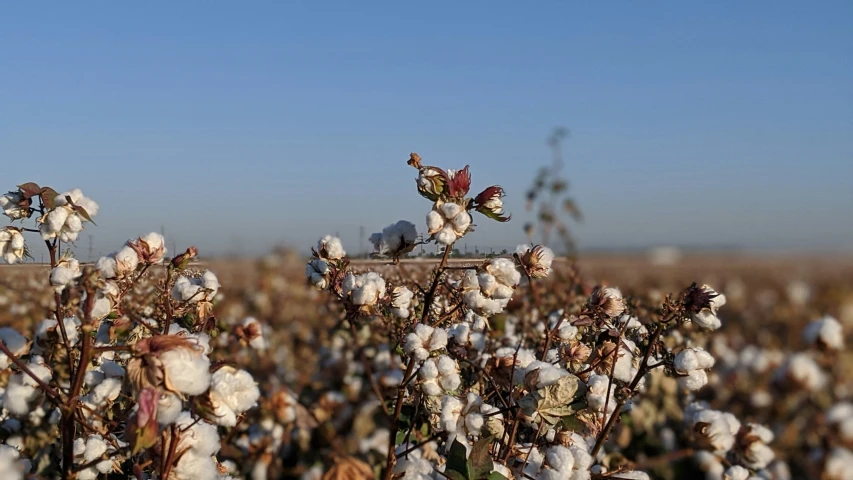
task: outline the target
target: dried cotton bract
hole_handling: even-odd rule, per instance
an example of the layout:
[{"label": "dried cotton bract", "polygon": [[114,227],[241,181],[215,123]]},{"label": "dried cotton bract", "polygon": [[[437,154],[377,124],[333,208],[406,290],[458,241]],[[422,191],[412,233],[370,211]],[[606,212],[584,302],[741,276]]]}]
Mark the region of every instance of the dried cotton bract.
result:
[{"label": "dried cotton bract", "polygon": [[554,253],[550,248],[541,245],[533,246],[526,244],[521,244],[516,249],[516,256],[524,269],[531,278],[542,278],[546,277],[550,274],[552,265],[554,258]]}]

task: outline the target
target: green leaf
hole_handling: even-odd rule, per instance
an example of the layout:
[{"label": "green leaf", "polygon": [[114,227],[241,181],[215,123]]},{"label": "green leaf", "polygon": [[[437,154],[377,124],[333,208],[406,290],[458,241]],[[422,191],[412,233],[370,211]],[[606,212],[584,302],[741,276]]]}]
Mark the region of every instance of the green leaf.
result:
[{"label": "green leaf", "polygon": [[473,444],[471,453],[467,461],[469,480],[480,480],[486,478],[494,469],[494,464],[488,449],[493,441],[493,437],[484,437]]},{"label": "green leaf", "polygon": [[491,472],[486,478],[486,480],[510,480],[499,472]]},{"label": "green leaf", "polygon": [[445,472],[444,473],[449,475],[450,472],[455,472],[459,474],[461,479],[469,480],[468,469],[467,451],[464,445],[455,438],[449,450]]}]

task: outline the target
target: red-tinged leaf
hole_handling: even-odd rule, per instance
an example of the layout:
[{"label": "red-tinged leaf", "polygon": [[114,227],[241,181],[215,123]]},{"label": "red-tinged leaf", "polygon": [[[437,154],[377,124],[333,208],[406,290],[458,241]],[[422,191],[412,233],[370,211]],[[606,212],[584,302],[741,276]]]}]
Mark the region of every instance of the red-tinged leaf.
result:
[{"label": "red-tinged leaf", "polygon": [[44,187],[40,190],[40,194],[43,204],[49,209],[55,208],[55,200],[58,194],[55,190],[49,187]]},{"label": "red-tinged leaf", "polygon": [[25,198],[30,198],[39,194],[41,189],[36,183],[32,182],[28,182],[17,186]]},{"label": "red-tinged leaf", "polygon": [[471,181],[471,177],[468,164],[463,169],[455,172],[452,178],[449,178],[448,188],[449,194],[453,197],[462,198],[466,196],[470,188]]}]

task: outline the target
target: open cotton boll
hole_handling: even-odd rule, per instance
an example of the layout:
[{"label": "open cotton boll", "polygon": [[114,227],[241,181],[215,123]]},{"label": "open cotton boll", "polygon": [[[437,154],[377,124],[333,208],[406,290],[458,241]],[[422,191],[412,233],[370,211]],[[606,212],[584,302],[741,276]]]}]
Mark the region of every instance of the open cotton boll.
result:
[{"label": "open cotton boll", "polygon": [[73,258],[64,258],[58,262],[57,266],[52,269],[50,275],[50,284],[55,287],[56,292],[61,293],[65,288],[69,284],[82,275],[82,272],[78,260]]},{"label": "open cotton boll", "polygon": [[[0,327],[0,340],[9,350],[12,353],[19,358],[28,352],[30,347],[29,340],[14,329],[10,327]],[[11,363],[11,361],[4,352],[0,352],[0,370],[8,368]]]},{"label": "open cotton boll", "polygon": [[7,480],[24,480],[25,476],[31,469],[31,462],[27,459],[21,459],[21,454],[19,450],[9,445],[0,444],[0,478]]},{"label": "open cotton boll", "polygon": [[318,241],[317,250],[321,258],[324,258],[332,260],[339,260],[346,256],[346,253],[343,247],[340,239],[331,235],[326,235]]},{"label": "open cotton boll", "polygon": [[210,399],[215,408],[215,415],[226,412],[225,416],[213,420],[217,424],[230,427],[236,425],[236,417],[257,404],[260,392],[252,376],[247,371],[234,369],[233,367],[226,366],[217,370],[212,376],[210,390]]},{"label": "open cotton boll", "polygon": [[99,272],[104,278],[111,279],[116,277],[118,268],[116,260],[114,256],[116,254],[110,254],[112,255],[102,257],[98,260],[96,264],[96,268]]},{"label": "open cotton boll", "polygon": [[179,396],[170,392],[161,392],[158,402],[157,413],[157,422],[161,425],[166,425],[174,423],[178,418],[182,412],[183,406],[183,402]]},{"label": "open cotton boll", "polygon": [[803,337],[808,344],[815,345],[831,350],[842,350],[844,347],[844,333],[841,323],[829,315],[808,324],[803,333]]},{"label": "open cotton boll", "polygon": [[177,391],[187,395],[199,395],[205,392],[210,385],[211,377],[209,372],[210,362],[206,355],[197,350],[189,348],[175,348],[159,354],[159,358],[162,363],[166,378],[169,386]]},{"label": "open cotton boll", "polygon": [[220,440],[216,426],[203,421],[195,419],[190,412],[184,411],[179,416],[175,424],[182,429],[182,433],[179,435],[178,448],[182,450],[187,448],[195,451],[204,456],[211,456],[217,453],[220,448]]},{"label": "open cotton boll", "polygon": [[204,455],[192,449],[182,455],[172,470],[170,479],[179,480],[188,480],[219,479],[219,473],[216,461],[211,455]]}]

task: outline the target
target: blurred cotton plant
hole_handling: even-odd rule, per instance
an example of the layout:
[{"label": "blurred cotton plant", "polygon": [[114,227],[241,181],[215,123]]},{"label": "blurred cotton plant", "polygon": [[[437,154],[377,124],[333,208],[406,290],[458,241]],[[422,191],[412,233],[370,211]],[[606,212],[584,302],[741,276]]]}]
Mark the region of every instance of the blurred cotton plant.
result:
[{"label": "blurred cotton plant", "polygon": [[[260,400],[260,389],[249,371],[221,363],[229,359],[220,355],[214,364],[212,336],[219,333],[212,311],[220,285],[213,272],[198,272],[190,267],[197,251],[193,246],[164,265],[166,240],[159,233],[150,233],[128,241],[121,249],[88,265],[81,264],[67,249],[60,254],[61,244],[74,241],[100,208],[77,188],[61,194],[29,182],[0,197],[4,214],[18,222],[35,217],[38,228],[8,227],[0,230],[0,246],[5,261],[12,264],[26,256],[24,232],[38,233],[49,249],[51,265],[46,281],[52,293],[51,317],[41,322],[30,336],[9,327],[0,328],[0,420],[0,429],[21,435],[0,435],[0,473],[1,478],[58,478],[93,479],[115,474],[125,477],[172,479],[232,479],[216,456],[223,444],[222,429],[234,427]],[[253,323],[243,324],[242,337],[251,348],[260,348],[263,326]]]},{"label": "blurred cotton plant", "polygon": [[[361,460],[373,466],[372,473],[352,478],[382,478],[498,480],[504,478],[649,478],[627,454],[630,448],[616,435],[621,420],[632,414],[632,406],[665,378],[679,386],[667,394],[686,423],[681,423],[686,450],[706,449],[737,476],[744,472],[770,479],[767,468],[775,459],[772,433],[760,424],[742,423],[732,414],[709,410],[693,400],[709,383],[716,358],[696,343],[723,324],[718,314],[726,299],[707,285],[694,284],[652,306],[625,296],[617,286],[599,286],[590,290],[571,288],[557,309],[549,292],[540,291],[555,267],[554,251],[543,245],[520,245],[514,254],[459,266],[448,262],[452,245],[473,229],[472,211],[505,222],[501,187],[490,187],[470,199],[471,169],[449,170],[424,165],[416,153],[407,162],[418,170],[417,192],[433,203],[425,221],[429,240],[446,246],[442,259],[428,275],[406,276],[404,265],[385,265],[383,273],[360,270],[346,257],[338,239],[328,236],[321,238],[305,271],[309,284],[333,294],[343,308],[330,357],[344,360],[344,390],[376,411],[374,439],[361,445]],[[390,256],[411,245],[416,237],[414,225],[401,221],[370,237],[377,253]],[[331,390],[317,398],[328,405],[316,419],[333,418],[359,406],[322,400]],[[338,455],[327,472],[338,471],[355,460]],[[679,442],[674,430],[666,434],[671,450]]]}]

